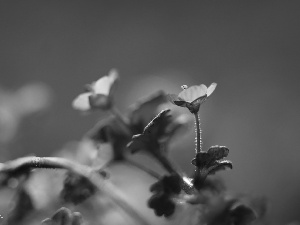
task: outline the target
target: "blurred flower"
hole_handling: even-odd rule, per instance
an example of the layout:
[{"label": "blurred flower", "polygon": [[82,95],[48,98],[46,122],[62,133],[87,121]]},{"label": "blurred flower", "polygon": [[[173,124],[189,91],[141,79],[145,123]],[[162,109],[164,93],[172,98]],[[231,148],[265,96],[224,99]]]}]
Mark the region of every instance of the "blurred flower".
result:
[{"label": "blurred flower", "polygon": [[16,133],[22,118],[29,115],[43,110],[49,106],[51,101],[51,91],[49,87],[42,83],[31,83],[26,85],[25,85],[18,90],[14,92],[8,91],[4,89],[0,88],[0,144],[2,143],[6,144],[13,139]]},{"label": "blurred flower", "polygon": [[93,84],[86,85],[87,92],[81,94],[76,98],[73,101],[72,105],[74,109],[82,111],[88,111],[94,109],[99,109],[106,110],[111,108],[112,104],[112,96],[119,76],[116,70],[112,69],[107,76],[104,76],[99,79],[95,82],[91,83]]},{"label": "blurred flower", "polygon": [[41,225],[84,225],[84,222],[81,213],[77,212],[70,212],[72,211],[67,208],[63,207],[58,210],[55,213],[51,218],[46,219],[41,222]]},{"label": "blurred flower", "polygon": [[168,98],[170,102],[178,106],[188,108],[191,113],[197,113],[199,110],[201,104],[212,94],[215,89],[217,85],[216,83],[213,83],[207,88],[204,84],[188,87],[185,85],[182,86],[183,91],[181,91],[178,95],[172,94],[168,94]]},{"label": "blurred flower", "polygon": [[192,164],[196,166],[200,173],[196,173],[195,176],[194,181],[194,185],[198,187],[202,186],[206,178],[209,174],[213,174],[218,171],[221,170],[228,168],[232,168],[232,164],[231,162],[227,160],[223,160],[223,158],[227,157],[228,153],[229,153],[229,149],[223,146],[211,146],[207,152],[200,152],[196,154],[196,158],[192,159]]},{"label": "blurred flower", "polygon": [[130,142],[132,135],[137,134],[142,132],[144,128],[151,119],[156,115],[158,106],[166,101],[165,94],[161,91],[160,91],[148,97],[137,102],[137,103],[130,107],[130,111],[127,116],[128,121],[127,125],[130,133],[126,132],[122,127],[119,120],[116,117],[112,116],[107,119],[102,120],[98,123],[88,132],[86,136],[91,139],[97,143],[110,143],[112,146],[114,154],[114,160],[122,160],[124,157],[124,151],[128,142]]},{"label": "blurred flower", "polygon": [[154,194],[148,201],[148,205],[149,207],[154,209],[154,211],[157,216],[162,216],[163,214],[166,218],[170,216],[174,213],[175,209],[175,204],[172,199],[173,195],[178,195],[181,191],[181,179],[177,174],[173,174],[169,176],[163,176],[159,181],[155,183],[150,187],[150,191],[154,193]]}]

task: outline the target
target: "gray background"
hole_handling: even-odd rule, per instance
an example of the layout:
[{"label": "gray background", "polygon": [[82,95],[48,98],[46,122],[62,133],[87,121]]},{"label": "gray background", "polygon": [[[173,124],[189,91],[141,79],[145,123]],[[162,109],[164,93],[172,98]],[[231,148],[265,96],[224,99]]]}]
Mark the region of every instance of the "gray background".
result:
[{"label": "gray background", "polygon": [[[212,1],[0,1],[0,83],[3,88],[16,89],[26,83],[33,81],[42,81],[50,86],[54,94],[54,101],[49,111],[30,118],[23,122],[15,143],[10,146],[10,158],[33,153],[40,155],[49,155],[63,146],[66,141],[78,139],[100,117],[106,113],[82,117],[71,108],[71,102],[76,95],[82,91],[83,84],[90,82],[105,74],[112,68],[116,68],[120,71],[121,79],[116,98],[119,108],[123,110],[140,97],[162,88],[167,92],[178,93],[182,84],[190,85],[215,82],[219,84],[215,92],[201,109],[205,148],[216,144],[229,146],[230,150],[230,158],[234,163],[234,170],[221,173],[231,191],[265,195],[270,199],[268,216],[274,224],[285,224],[294,220],[300,220],[299,171],[300,167],[299,160],[300,154],[298,145],[299,137],[299,75],[300,5],[299,1]],[[173,157],[186,172],[190,173],[193,169],[189,162],[193,156],[193,133],[174,147]]]}]

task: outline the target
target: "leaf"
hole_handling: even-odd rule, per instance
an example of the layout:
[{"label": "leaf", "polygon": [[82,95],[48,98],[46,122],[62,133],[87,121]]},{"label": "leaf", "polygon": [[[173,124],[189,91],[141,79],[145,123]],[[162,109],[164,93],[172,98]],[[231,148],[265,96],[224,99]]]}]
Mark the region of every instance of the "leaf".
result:
[{"label": "leaf", "polygon": [[130,107],[129,111],[128,116],[133,132],[133,134],[137,134],[142,133],[142,132],[144,128],[153,118],[157,114],[157,110],[159,106],[167,101],[165,93],[163,91],[159,91],[145,98],[141,99],[136,103]]},{"label": "leaf", "polygon": [[208,168],[208,174],[213,174],[217,172],[217,171],[224,170],[228,168],[230,169],[234,168],[232,166],[232,162],[231,162],[227,160],[222,160],[224,161],[217,161],[214,163],[216,164]]},{"label": "leaf", "polygon": [[223,158],[228,156],[229,152],[229,149],[227,147],[223,146],[212,146],[212,148],[211,146],[207,152],[209,154],[211,158],[215,160],[219,160]]}]

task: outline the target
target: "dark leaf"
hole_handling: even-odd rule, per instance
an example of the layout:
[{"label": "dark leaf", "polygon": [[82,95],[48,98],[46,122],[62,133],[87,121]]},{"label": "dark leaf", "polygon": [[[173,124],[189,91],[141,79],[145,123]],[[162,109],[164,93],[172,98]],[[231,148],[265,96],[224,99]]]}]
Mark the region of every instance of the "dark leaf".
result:
[{"label": "dark leaf", "polygon": [[94,185],[86,178],[70,172],[68,172],[64,181],[64,186],[62,192],[61,190],[61,195],[62,199],[66,202],[71,202],[74,204],[78,204],[82,202],[91,196],[96,192],[96,189]]},{"label": "dark leaf", "polygon": [[221,161],[216,161],[214,165],[208,168],[208,172],[209,174],[213,174],[217,172],[218,171],[228,169],[226,168],[232,169],[232,162],[231,162],[227,160],[223,160]]},{"label": "dark leaf", "polygon": [[155,214],[158,216],[163,216],[168,217],[172,215],[174,213],[175,209],[175,203],[172,201],[171,200],[169,195],[165,195],[160,193],[158,194],[156,194],[151,197],[148,202],[148,206],[153,209],[154,209]]},{"label": "dark leaf", "polygon": [[163,91],[159,91],[145,98],[140,100],[136,103],[130,107],[130,111],[128,115],[129,120],[132,127],[134,131],[133,133],[134,135],[140,133],[142,133],[143,129],[152,119],[157,113],[157,110],[159,106],[167,101],[165,93]]}]

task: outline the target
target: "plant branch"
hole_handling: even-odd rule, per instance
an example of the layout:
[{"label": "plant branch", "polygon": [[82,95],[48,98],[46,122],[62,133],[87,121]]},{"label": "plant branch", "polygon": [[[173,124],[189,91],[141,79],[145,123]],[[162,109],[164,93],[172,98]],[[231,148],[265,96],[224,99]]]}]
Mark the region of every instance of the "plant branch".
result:
[{"label": "plant branch", "polygon": [[89,180],[99,191],[103,193],[111,199],[121,208],[138,221],[139,224],[146,225],[150,225],[131,205],[127,203],[127,197],[122,193],[112,184],[106,181],[102,180],[98,173],[90,167],[76,163],[70,160],[56,157],[25,157],[23,158],[19,158],[15,160],[8,162],[4,164],[0,164],[0,173],[12,173],[15,171],[27,171],[28,169],[41,168],[65,169],[82,176]]},{"label": "plant branch", "polygon": [[128,159],[125,161],[128,162],[130,165],[135,167],[143,171],[153,177],[157,179],[160,179],[161,177],[161,175],[150,169],[141,164],[138,163],[132,160]]}]

